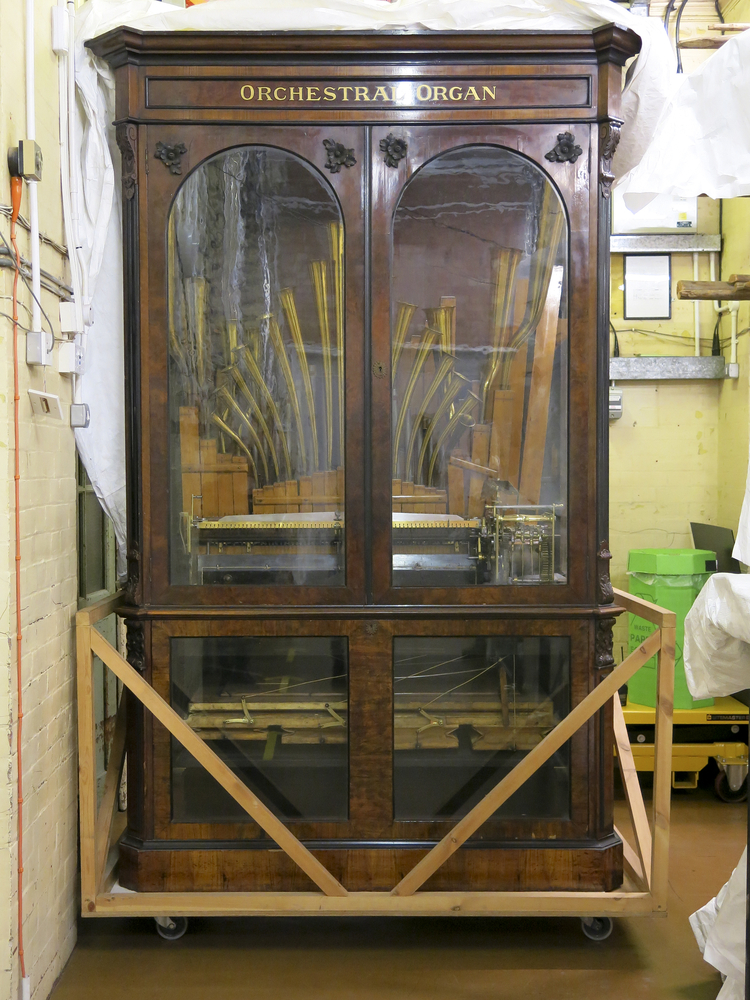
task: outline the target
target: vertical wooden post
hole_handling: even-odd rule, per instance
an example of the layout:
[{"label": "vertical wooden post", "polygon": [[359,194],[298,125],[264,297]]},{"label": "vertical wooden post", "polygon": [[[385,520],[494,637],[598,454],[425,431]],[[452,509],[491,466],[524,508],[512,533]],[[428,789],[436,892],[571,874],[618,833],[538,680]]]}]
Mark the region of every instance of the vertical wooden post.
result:
[{"label": "vertical wooden post", "polygon": [[653,841],[650,885],[656,911],[666,911],[668,891],[669,832],[670,816],[672,757],[672,724],[674,684],[675,639],[676,633],[674,614],[664,616],[670,624],[661,626],[661,645],[657,660],[657,699],[655,725],[653,804]]},{"label": "vertical wooden post", "polygon": [[93,690],[93,657],[90,640],[92,628],[88,614],[84,610],[76,615],[78,750],[79,798],[82,907],[90,911],[94,909],[97,890],[96,855],[96,818],[95,731]]}]

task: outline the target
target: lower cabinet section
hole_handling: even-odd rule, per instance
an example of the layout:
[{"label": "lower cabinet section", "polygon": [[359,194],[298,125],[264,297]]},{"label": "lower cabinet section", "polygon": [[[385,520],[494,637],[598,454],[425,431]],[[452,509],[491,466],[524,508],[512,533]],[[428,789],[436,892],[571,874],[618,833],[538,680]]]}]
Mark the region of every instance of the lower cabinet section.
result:
[{"label": "lower cabinet section", "polygon": [[[424,885],[420,891],[545,891],[550,889],[576,891],[610,891],[622,885],[622,844],[615,835],[595,844],[568,843],[537,845],[525,844],[460,848]],[[262,849],[171,847],[138,846],[126,840],[120,847],[120,883],[126,888],[142,891],[319,891],[315,885],[283,851]],[[351,846],[316,848],[314,843],[306,844],[313,854],[349,891],[390,891],[421,859],[432,844],[405,847],[384,845],[374,848]]]},{"label": "lower cabinet section", "polygon": [[[351,890],[389,890],[550,732],[596,683],[594,643],[597,616],[592,612],[574,618],[522,619],[503,617],[455,620],[390,618],[229,620],[143,618],[147,673],[153,686],[251,791]],[[237,803],[181,745],[133,703],[129,707],[128,775],[129,831],[121,846],[121,884],[142,891],[310,889],[312,883],[281,850],[275,849]],[[612,889],[622,882],[622,847],[612,828],[612,721],[604,710],[539,768],[426,883],[425,889],[477,890]]]}]

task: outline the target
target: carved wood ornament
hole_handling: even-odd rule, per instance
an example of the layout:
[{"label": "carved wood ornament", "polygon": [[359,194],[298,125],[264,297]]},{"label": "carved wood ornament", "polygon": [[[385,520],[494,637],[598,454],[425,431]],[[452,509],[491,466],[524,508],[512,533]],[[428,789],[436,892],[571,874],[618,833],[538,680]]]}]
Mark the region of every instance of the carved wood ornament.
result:
[{"label": "carved wood ornament", "polygon": [[132,200],[135,194],[137,182],[137,128],[134,124],[126,122],[118,125],[116,129],[116,140],[122,156],[122,187],[123,197],[127,200]]},{"label": "carved wood ornament", "polygon": [[599,132],[600,144],[600,177],[601,193],[604,198],[609,199],[615,177],[611,170],[612,161],[620,139],[620,124],[612,121],[601,123]]}]

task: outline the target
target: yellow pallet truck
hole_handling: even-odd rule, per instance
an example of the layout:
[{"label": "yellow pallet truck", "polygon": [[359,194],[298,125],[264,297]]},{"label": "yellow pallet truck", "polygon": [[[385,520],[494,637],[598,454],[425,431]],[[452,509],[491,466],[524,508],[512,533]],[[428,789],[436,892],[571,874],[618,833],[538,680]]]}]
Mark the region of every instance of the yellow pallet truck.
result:
[{"label": "yellow pallet truck", "polygon": [[[676,789],[692,789],[697,787],[699,774],[713,758],[719,767],[714,786],[717,797],[726,802],[744,801],[747,796],[748,752],[748,725],[750,708],[733,697],[715,698],[713,706],[701,708],[683,709],[675,708],[673,718],[674,729],[672,759],[672,787]],[[623,709],[637,771],[649,772],[654,770],[654,730],[655,708],[639,705],[628,700]]]}]

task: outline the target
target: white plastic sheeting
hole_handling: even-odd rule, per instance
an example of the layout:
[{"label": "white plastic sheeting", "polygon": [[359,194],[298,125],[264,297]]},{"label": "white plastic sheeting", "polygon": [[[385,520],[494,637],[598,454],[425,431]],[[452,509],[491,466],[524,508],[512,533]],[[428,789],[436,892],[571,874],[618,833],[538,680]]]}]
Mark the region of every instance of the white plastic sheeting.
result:
[{"label": "white plastic sheeting", "polygon": [[627,207],[634,212],[648,204],[657,194],[689,197],[704,194],[716,199],[750,196],[750,107],[746,96],[750,93],[750,30],[731,38],[696,70],[680,77],[670,99],[663,108],[653,134],[653,140],[638,164],[626,167],[619,187]]},{"label": "white plastic sheeting", "polygon": [[[706,583],[685,619],[684,662],[688,688],[694,698],[722,697],[750,687],[750,575],[720,573],[713,575]],[[744,1000],[746,876],[746,849],[735,871],[716,897],[690,917],[690,923],[705,960],[728,978],[716,1000]]]},{"label": "white plastic sheeting", "polygon": [[125,501],[121,220],[119,206],[119,158],[111,125],[114,114],[114,82],[109,67],[84,47],[85,41],[123,24],[143,30],[374,30],[392,28],[423,30],[522,30],[539,31],[588,30],[613,21],[633,29],[642,37],[642,52],[634,66],[623,106],[625,125],[613,170],[621,172],[637,164],[651,141],[661,110],[676,85],[674,56],[660,21],[635,16],[609,0],[396,0],[326,0],[325,5],[313,0],[219,0],[182,10],[154,0],[90,0],[77,11],[75,49],[80,141],[80,165],[84,207],[82,225],[85,258],[89,261],[89,289],[94,319],[88,331],[87,367],[81,383],[81,397],[91,407],[91,426],[77,432],[78,448],[96,492],[113,520],[121,555],[125,547]]}]

